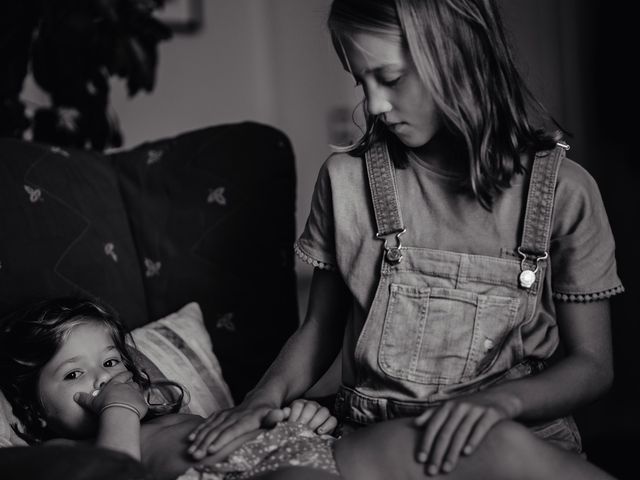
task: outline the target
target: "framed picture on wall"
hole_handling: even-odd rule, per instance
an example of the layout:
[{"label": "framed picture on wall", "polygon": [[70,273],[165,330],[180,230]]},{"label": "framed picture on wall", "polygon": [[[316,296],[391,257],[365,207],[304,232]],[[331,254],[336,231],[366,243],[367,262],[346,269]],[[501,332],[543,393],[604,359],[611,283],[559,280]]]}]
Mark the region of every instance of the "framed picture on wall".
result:
[{"label": "framed picture on wall", "polygon": [[165,0],[164,6],[156,11],[155,16],[169,27],[175,32],[180,33],[193,33],[197,31],[202,27],[203,17],[203,0]]}]

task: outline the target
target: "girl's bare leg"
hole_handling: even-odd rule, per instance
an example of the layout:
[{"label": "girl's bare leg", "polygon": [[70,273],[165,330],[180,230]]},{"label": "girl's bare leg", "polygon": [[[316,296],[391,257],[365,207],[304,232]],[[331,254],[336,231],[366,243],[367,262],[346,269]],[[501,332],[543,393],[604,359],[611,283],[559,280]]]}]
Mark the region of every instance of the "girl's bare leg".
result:
[{"label": "girl's bare leg", "polygon": [[425,465],[415,462],[415,452],[419,431],[412,423],[412,419],[399,419],[370,426],[351,433],[335,443],[335,455],[338,467],[344,480],[386,480],[441,479],[452,480],[471,479],[475,480],[490,479],[547,480],[551,478],[561,478],[565,480],[610,479],[614,478],[574,453],[564,451],[539,439],[523,426],[514,422],[502,421],[493,428],[474,453],[459,460],[455,469],[450,473],[434,476],[427,476]]}]

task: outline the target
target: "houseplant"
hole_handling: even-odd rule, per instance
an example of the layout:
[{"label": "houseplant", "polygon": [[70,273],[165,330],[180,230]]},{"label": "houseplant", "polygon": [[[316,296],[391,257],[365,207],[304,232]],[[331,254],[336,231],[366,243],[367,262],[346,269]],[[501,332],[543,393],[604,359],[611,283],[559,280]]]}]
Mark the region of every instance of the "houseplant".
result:
[{"label": "houseplant", "polygon": [[[115,115],[109,111],[110,79],[115,76],[125,79],[129,95],[153,90],[158,59],[157,47],[159,42],[170,38],[172,31],[152,14],[165,0],[5,0],[0,18],[0,58],[3,64],[3,73],[0,77],[0,136],[22,138],[28,133],[33,140],[65,146],[98,150],[122,145],[122,138]],[[49,96],[50,105],[38,106],[31,115],[20,96],[29,71],[40,88]]]}]

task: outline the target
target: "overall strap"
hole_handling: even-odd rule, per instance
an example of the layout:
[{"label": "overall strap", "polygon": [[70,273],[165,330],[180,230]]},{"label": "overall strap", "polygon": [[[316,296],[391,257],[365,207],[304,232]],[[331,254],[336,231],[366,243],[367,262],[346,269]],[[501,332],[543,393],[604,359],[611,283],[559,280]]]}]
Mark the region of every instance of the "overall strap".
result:
[{"label": "overall strap", "polygon": [[[400,210],[394,174],[394,168],[386,144],[382,142],[377,142],[370,147],[365,154],[365,158],[370,192],[374,210],[377,230],[376,237],[384,239],[387,259],[390,263],[397,263],[402,259],[400,237],[405,231]],[[396,247],[387,247],[387,237],[395,234],[397,242]]]},{"label": "overall strap", "polygon": [[534,281],[539,262],[547,259],[551,232],[551,226],[554,202],[555,190],[559,168],[562,160],[566,156],[566,151],[570,148],[568,144],[559,142],[553,150],[536,155],[533,161],[531,176],[530,180],[521,241],[518,251],[522,257],[522,272],[520,276],[520,283],[523,288],[530,288]]}]

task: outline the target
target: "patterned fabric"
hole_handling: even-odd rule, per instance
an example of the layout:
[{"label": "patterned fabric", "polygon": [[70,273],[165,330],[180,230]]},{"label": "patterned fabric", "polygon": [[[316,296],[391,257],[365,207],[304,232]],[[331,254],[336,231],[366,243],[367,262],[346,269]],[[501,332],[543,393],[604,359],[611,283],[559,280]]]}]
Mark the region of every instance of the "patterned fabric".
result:
[{"label": "patterned fabric", "polygon": [[138,350],[144,358],[140,361],[153,381],[172,380],[184,385],[190,400],[184,404],[181,411],[200,415],[205,417],[218,410],[231,407],[233,402],[229,388],[223,377],[219,363],[212,349],[210,337],[204,325],[200,308],[197,303],[193,302],[166,317],[132,331],[132,336]]},{"label": "patterned fabric", "polygon": [[75,295],[94,295],[113,306],[128,325],[134,327],[147,323],[148,319],[143,281],[125,207],[120,195],[117,176],[106,157],[88,152],[67,150],[11,139],[0,139],[0,316],[25,303],[44,297]]},{"label": "patterned fabric", "polygon": [[180,476],[177,480],[243,480],[253,478],[261,474],[289,467],[305,467],[321,470],[339,477],[339,473],[333,455],[333,444],[336,439],[328,435],[319,435],[310,430],[307,426],[297,423],[282,422],[272,429],[261,434],[254,439],[244,444],[234,452],[224,461],[211,466],[205,465],[189,469],[186,473]]}]

